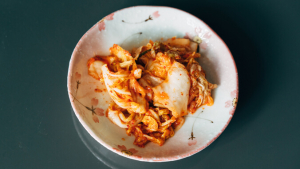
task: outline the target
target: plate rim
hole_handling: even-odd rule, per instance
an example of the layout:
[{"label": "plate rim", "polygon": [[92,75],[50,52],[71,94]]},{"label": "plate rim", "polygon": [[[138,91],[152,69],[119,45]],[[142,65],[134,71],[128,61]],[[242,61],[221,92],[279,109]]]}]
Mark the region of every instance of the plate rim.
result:
[{"label": "plate rim", "polygon": [[[233,109],[233,111],[230,117],[224,126],[217,135],[208,142],[208,143],[201,147],[187,153],[170,157],[165,158],[163,157],[154,158],[148,157],[144,157],[140,158],[133,156],[128,156],[118,151],[115,151],[113,148],[98,137],[96,135],[94,132],[79,115],[75,106],[74,102],[71,101],[73,98],[71,94],[71,86],[70,88],[72,74],[71,70],[73,70],[74,64],[72,64],[74,61],[74,56],[78,48],[82,42],[82,40],[87,32],[89,32],[96,26],[99,21],[98,21],[87,31],[84,34],[77,43],[71,55],[71,57],[69,63],[67,78],[67,86],[69,99],[73,110],[76,116],[80,122],[90,135],[98,142],[111,151],[120,155],[127,158],[139,161],[150,162],[167,162],[180,160],[186,158],[195,154],[203,150],[216,140],[224,131],[227,127],[231,120],[236,110],[237,105]],[[231,57],[233,64],[235,68],[236,78],[236,84],[237,98],[239,94],[239,86],[238,73],[235,60],[234,59],[231,52],[226,44],[220,36],[209,26],[203,21],[199,18],[194,15],[187,12],[183,10],[177,8],[165,6],[163,6],[139,5],[141,6],[133,6],[121,9],[111,13],[111,14],[120,11],[125,10],[131,8],[150,7],[151,8],[167,8],[177,10],[191,16],[201,22],[215,35],[216,35],[217,39],[220,40],[227,50],[228,53]],[[104,19],[106,17],[110,15],[110,14],[100,19],[100,21]]]}]

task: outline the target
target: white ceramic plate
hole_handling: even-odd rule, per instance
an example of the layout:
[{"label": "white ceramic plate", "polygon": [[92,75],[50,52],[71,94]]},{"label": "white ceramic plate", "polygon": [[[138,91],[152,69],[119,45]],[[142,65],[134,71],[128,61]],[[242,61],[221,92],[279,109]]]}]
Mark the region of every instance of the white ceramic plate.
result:
[{"label": "white ceramic plate", "polygon": [[[171,161],[181,159],[192,155],[202,150],[214,141],[224,130],[230,121],[235,110],[238,96],[238,78],[236,66],[232,56],[227,46],[218,35],[201,20],[190,14],[175,8],[163,7],[138,6],[120,10],[107,16],[94,25],[91,29],[87,31],[79,41],[74,50],[70,62],[68,76],[68,91],[70,100],[75,113],[80,122],[92,137],[108,149],[121,155],[135,160],[155,162],[160,161]],[[167,39],[173,36],[191,38],[198,35],[203,41],[200,45],[200,52],[202,56],[199,60],[200,64],[206,72],[207,78],[211,83],[218,84],[218,88],[213,90],[214,106],[199,108],[197,112],[193,115],[188,115],[185,119],[185,123],[179,131],[162,146],[152,143],[147,144],[144,149],[133,145],[134,136],[127,136],[125,130],[120,128],[109,121],[105,114],[107,108],[111,99],[105,89],[105,85],[88,75],[87,66],[87,60],[96,55],[109,55],[109,49],[113,44],[117,44],[129,51],[134,47],[145,45],[150,39],[154,41],[162,38]]]}]

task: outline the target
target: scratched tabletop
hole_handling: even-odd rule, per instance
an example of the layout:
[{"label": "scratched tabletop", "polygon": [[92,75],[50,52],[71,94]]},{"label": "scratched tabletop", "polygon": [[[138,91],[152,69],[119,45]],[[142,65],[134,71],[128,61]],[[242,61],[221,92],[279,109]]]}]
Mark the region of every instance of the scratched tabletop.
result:
[{"label": "scratched tabletop", "polygon": [[[300,1],[288,0],[247,0],[243,1],[229,0],[206,0],[193,2],[174,0],[128,0],[118,1],[112,0],[74,1],[58,0],[47,1],[29,0],[25,1],[17,0],[0,0],[0,7],[0,123],[0,169],[29,169],[104,168],[144,168],[148,169],[171,168],[244,168],[300,168],[300,111],[299,95],[300,91]],[[239,102],[232,120],[226,129],[217,140],[204,150],[192,156],[179,161],[160,163],[139,162],[125,158],[111,152],[99,144],[89,136],[75,117],[70,104],[67,91],[67,74],[69,61],[73,50],[78,41],[85,32],[103,17],[117,10],[135,5],[146,5],[169,6],[181,9],[198,17],[208,24],[225,42],[231,51],[236,63],[239,75]]]}]

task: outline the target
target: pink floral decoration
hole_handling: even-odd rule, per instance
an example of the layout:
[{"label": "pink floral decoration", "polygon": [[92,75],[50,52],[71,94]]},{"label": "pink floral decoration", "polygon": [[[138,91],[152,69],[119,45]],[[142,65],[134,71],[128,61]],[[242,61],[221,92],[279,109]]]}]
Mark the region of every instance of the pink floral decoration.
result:
[{"label": "pink floral decoration", "polygon": [[132,152],[134,154],[138,152],[136,149],[132,148],[128,149],[128,151]]},{"label": "pink floral decoration", "polygon": [[96,108],[95,111],[96,115],[100,116],[104,116],[104,112],[103,114],[104,110],[100,108]]},{"label": "pink floral decoration", "polygon": [[92,98],[91,102],[92,106],[97,106],[98,102],[98,99],[94,98]]},{"label": "pink floral decoration", "polygon": [[231,95],[232,98],[236,98],[237,96],[237,90],[233,90],[230,95]]},{"label": "pink floral decoration", "polygon": [[197,141],[196,139],[190,139],[188,142],[188,144],[189,146],[196,145]]},{"label": "pink floral decoration", "polygon": [[75,80],[78,81],[81,79],[81,73],[80,75],[77,71],[75,74]]},{"label": "pink floral decoration", "polygon": [[229,100],[225,102],[225,106],[226,108],[231,107],[232,104],[233,107],[229,112],[230,115],[233,115],[235,110],[235,108],[237,105],[237,99],[238,101],[237,95],[238,91],[237,90],[233,90],[230,94],[230,96],[234,99],[232,100],[233,101]]},{"label": "pink floral decoration", "polygon": [[208,39],[213,35],[211,33],[207,32],[206,32],[203,37],[207,39]]},{"label": "pink floral decoration", "polygon": [[98,27],[99,31],[105,30],[105,24],[104,20],[100,20],[102,21],[98,22]]},{"label": "pink floral decoration", "polygon": [[225,108],[227,108],[231,106],[232,102],[233,101],[229,100],[225,102]]},{"label": "pink floral decoration", "polygon": [[113,20],[114,13],[111,14],[105,17],[106,20]]},{"label": "pink floral decoration", "polygon": [[95,123],[99,123],[99,120],[97,116],[96,115],[92,115],[93,120]]},{"label": "pink floral decoration", "polygon": [[204,41],[203,40],[201,44],[200,42],[200,48],[205,50],[207,47],[208,46],[206,42]]},{"label": "pink floral decoration", "polygon": [[199,35],[201,32],[202,31],[200,27],[196,27],[195,30],[195,32]]},{"label": "pink floral decoration", "polygon": [[122,150],[126,150],[126,147],[123,145],[118,145],[118,147],[122,152]]},{"label": "pink floral decoration", "polygon": [[152,14],[153,18],[158,18],[160,15],[158,11],[157,11]]}]

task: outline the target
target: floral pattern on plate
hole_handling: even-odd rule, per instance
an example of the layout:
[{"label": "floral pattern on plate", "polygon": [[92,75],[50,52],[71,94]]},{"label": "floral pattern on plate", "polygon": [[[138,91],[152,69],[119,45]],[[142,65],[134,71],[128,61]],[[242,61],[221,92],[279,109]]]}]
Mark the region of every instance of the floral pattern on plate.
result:
[{"label": "floral pattern on plate", "polygon": [[[161,161],[172,161],[184,158],[192,155],[202,150],[214,141],[223,131],[229,123],[235,110],[238,96],[238,80],[236,67],[232,56],[229,50],[225,44],[214,31],[209,28],[204,22],[193,16],[183,11],[177,9],[166,7],[150,7],[142,6],[123,9],[113,13],[98,22],[88,31],[84,35],[79,41],[74,50],[70,61],[68,77],[68,91],[71,104],[77,117],[82,125],[94,139],[110,150],[122,156],[141,161],[148,161],[152,162]],[[108,48],[114,44],[131,43],[127,38],[142,42],[151,36],[152,41],[170,38],[174,36],[188,38],[199,43],[202,52],[201,55],[207,59],[207,63],[217,75],[210,71],[206,71],[209,77],[218,82],[218,88],[213,91],[215,102],[214,106],[210,107],[206,107],[204,112],[201,108],[193,115],[188,115],[185,119],[185,123],[180,130],[176,131],[175,135],[171,138],[161,147],[150,143],[144,148],[135,147],[133,144],[133,136],[127,136],[126,132],[113,124],[105,117],[105,112],[111,99],[107,92],[104,84],[94,79],[88,75],[86,66],[87,60],[95,55],[105,56],[109,53]],[[123,141],[121,138],[127,138]],[[196,37],[201,39],[194,39]]]}]

